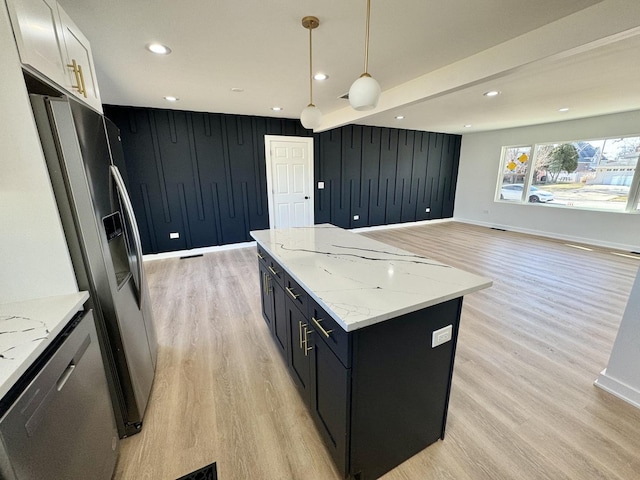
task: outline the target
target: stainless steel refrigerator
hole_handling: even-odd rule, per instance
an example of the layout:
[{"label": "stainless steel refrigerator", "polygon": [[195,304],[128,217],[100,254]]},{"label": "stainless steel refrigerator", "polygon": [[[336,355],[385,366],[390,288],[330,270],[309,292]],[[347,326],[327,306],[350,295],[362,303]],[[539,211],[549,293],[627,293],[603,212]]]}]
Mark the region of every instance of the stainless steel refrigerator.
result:
[{"label": "stainless steel refrigerator", "polygon": [[54,97],[31,95],[31,102],[78,283],[80,289],[89,291],[91,297],[89,307],[94,309],[103,358],[105,362],[118,430],[120,437],[128,436],[140,430],[154,379],[157,351],[157,342],[147,285],[143,267],[141,243],[134,212],[125,184],[124,156],[117,127],[104,116],[68,97]]}]

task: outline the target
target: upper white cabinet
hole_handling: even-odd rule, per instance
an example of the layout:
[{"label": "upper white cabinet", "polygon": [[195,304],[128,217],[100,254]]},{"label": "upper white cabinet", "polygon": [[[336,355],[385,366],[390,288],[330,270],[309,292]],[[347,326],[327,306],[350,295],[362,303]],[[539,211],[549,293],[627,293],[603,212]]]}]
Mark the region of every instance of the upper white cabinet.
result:
[{"label": "upper white cabinet", "polygon": [[55,0],[6,0],[21,61],[25,65],[40,73],[68,92],[84,101],[102,113],[102,109],[90,45],[87,39]]},{"label": "upper white cabinet", "polygon": [[59,7],[59,12],[66,54],[67,79],[67,83],[63,85],[66,89],[75,93],[100,112],[102,112],[102,107],[96,77],[93,59],[89,41],[82,33],[63,9]]},{"label": "upper white cabinet", "polygon": [[32,67],[60,85],[64,85],[66,76],[65,66],[64,43],[59,16],[58,6],[55,0],[11,0],[7,2],[16,41],[22,63]]}]

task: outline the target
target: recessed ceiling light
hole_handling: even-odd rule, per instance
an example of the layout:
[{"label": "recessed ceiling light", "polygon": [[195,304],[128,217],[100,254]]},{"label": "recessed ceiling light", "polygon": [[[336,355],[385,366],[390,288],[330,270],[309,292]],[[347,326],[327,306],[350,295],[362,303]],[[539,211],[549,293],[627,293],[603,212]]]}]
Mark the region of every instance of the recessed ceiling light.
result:
[{"label": "recessed ceiling light", "polygon": [[470,128],[473,126],[470,124],[466,124],[465,123],[464,128]]},{"label": "recessed ceiling light", "polygon": [[281,111],[284,109],[281,107],[275,106],[270,108],[272,109],[270,110],[275,111]]},{"label": "recessed ceiling light", "polygon": [[561,108],[557,111],[561,112],[565,112],[569,111],[569,108],[565,107]]},{"label": "recessed ceiling light", "polygon": [[395,117],[395,119],[400,120],[404,119],[405,117],[403,115],[399,115]]},{"label": "recessed ceiling light", "polygon": [[157,43],[151,43],[146,45],[146,47],[150,52],[161,55],[166,55],[170,53],[171,53],[171,49],[168,47],[164,45]]},{"label": "recessed ceiling light", "polygon": [[244,91],[244,89],[242,88],[236,87],[234,87],[230,89],[232,92],[239,93]]},{"label": "recessed ceiling light", "polygon": [[493,91],[488,91],[483,94],[483,95],[488,97],[492,97],[496,96],[500,94],[500,92],[496,90],[491,90]]},{"label": "recessed ceiling light", "polygon": [[330,77],[326,74],[322,73],[316,73],[313,78],[316,80],[321,81],[328,79]]},{"label": "recessed ceiling light", "polygon": [[178,101],[178,98],[173,96],[165,96],[164,99],[170,102],[174,102]]}]

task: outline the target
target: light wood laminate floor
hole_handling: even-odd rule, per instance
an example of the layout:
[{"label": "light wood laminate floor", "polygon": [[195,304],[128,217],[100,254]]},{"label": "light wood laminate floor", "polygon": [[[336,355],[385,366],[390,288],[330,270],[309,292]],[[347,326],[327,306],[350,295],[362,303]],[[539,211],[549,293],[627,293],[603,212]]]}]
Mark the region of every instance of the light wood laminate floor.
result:
[{"label": "light wood laminate floor", "polygon": [[[494,287],[465,296],[452,386],[446,436],[385,475],[383,480],[446,479],[458,480],[613,479],[640,479],[640,411],[593,386],[594,379],[606,365],[640,260],[613,255],[608,249],[594,248],[590,251],[573,248],[560,241],[451,222],[368,232],[364,235],[493,279]],[[146,263],[159,339],[158,366],[150,404],[141,433],[123,441],[114,479],[172,480],[215,460],[220,480],[272,479],[329,480],[340,478],[330,459],[274,345],[261,315],[257,261],[253,247],[212,253],[197,258],[160,260]]]}]

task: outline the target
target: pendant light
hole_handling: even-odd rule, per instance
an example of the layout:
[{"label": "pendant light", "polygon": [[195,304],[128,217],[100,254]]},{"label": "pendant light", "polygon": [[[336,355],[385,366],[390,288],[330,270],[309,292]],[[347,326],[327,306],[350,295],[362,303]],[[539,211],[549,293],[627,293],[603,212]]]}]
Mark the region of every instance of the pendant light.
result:
[{"label": "pendant light", "polygon": [[303,127],[312,130],[320,126],[322,119],[322,114],[318,107],[313,104],[313,81],[312,58],[312,30],[319,26],[319,21],[317,17],[311,16],[305,16],[302,20],[303,27],[309,30],[309,93],[310,97],[309,104],[301,113],[300,119]]},{"label": "pendant light", "polygon": [[364,72],[352,85],[349,91],[349,101],[351,105],[355,110],[362,111],[374,109],[377,105],[380,97],[381,91],[379,84],[368,72],[368,54],[369,38],[370,16],[370,4],[371,0],[367,0],[366,24],[365,45],[365,55]]}]

